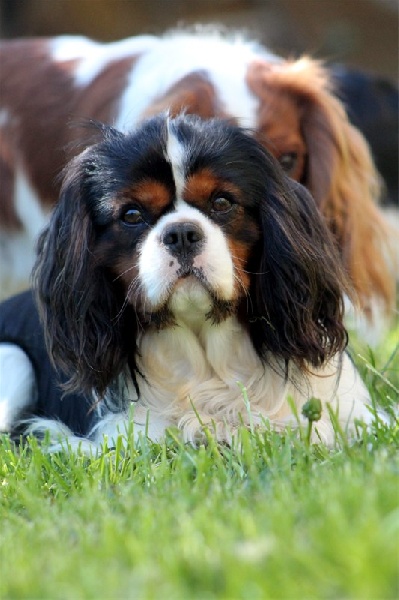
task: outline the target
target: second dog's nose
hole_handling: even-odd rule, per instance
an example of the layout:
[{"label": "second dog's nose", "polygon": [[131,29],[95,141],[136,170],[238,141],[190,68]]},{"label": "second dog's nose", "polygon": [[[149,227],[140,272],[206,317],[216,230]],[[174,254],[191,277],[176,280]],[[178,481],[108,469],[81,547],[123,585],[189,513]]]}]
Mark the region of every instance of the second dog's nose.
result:
[{"label": "second dog's nose", "polygon": [[196,255],[199,251],[203,243],[204,237],[204,233],[200,226],[193,222],[179,222],[168,225],[165,229],[162,236],[162,242],[168,249],[170,253],[176,256],[180,256],[191,257]]}]

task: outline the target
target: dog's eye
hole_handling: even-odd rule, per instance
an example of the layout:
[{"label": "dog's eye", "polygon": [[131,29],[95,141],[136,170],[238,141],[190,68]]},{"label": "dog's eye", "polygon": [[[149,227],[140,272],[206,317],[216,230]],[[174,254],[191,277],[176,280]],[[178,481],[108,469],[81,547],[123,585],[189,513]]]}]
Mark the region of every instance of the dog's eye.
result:
[{"label": "dog's eye", "polygon": [[123,213],[121,218],[124,223],[128,225],[135,225],[140,223],[143,221],[143,217],[139,209],[134,208],[130,208]]},{"label": "dog's eye", "polygon": [[212,212],[214,213],[223,214],[229,212],[233,205],[233,202],[228,198],[224,196],[219,196],[215,198],[214,198],[212,202]]},{"label": "dog's eye", "polygon": [[281,155],[278,160],[283,169],[288,175],[293,172],[296,167],[298,160],[298,154],[295,152],[289,152]]}]

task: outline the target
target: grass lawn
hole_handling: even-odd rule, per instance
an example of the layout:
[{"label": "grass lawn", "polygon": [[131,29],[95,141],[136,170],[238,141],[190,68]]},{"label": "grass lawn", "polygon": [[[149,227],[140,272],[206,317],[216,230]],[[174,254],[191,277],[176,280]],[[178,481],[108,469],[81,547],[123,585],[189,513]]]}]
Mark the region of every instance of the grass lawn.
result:
[{"label": "grass lawn", "polygon": [[[184,446],[173,432],[166,444],[156,445],[142,439],[138,447],[117,448],[92,459],[60,453],[49,456],[32,440],[17,451],[4,435],[0,440],[0,599],[18,599],[205,599],[359,599],[382,600],[399,597],[399,426],[377,423],[373,432],[359,431],[359,441],[350,447],[343,436],[335,450],[309,446],[304,436],[289,433],[283,438],[269,431],[241,432],[241,444],[231,448],[216,445],[210,435],[207,445],[196,449]],[[399,326],[373,354],[357,346],[355,358],[376,401],[390,407],[399,397]]]}]

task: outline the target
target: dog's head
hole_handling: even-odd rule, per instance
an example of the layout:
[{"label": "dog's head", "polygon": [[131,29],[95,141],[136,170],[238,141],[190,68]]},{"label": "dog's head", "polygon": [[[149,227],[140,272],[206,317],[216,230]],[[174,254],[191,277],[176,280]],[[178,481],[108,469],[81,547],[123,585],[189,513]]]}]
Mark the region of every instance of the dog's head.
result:
[{"label": "dog's head", "polygon": [[319,365],[346,345],[346,333],[342,323],[342,292],[347,285],[333,243],[313,200],[306,190],[286,177],[278,164],[254,138],[241,129],[220,120],[202,120],[196,117],[160,115],[148,120],[132,134],[125,135],[109,127],[100,127],[101,140],[81,153],[66,169],[60,199],[47,230],[41,236],[35,275],[37,294],[50,353],[55,363],[70,375],[70,387],[86,390],[94,389],[101,395],[112,380],[129,365],[134,379],[138,337],[150,327],[177,327],[182,321],[197,334],[203,323],[218,324],[234,314],[247,328],[255,349],[263,361],[271,355],[296,362],[300,368]]}]

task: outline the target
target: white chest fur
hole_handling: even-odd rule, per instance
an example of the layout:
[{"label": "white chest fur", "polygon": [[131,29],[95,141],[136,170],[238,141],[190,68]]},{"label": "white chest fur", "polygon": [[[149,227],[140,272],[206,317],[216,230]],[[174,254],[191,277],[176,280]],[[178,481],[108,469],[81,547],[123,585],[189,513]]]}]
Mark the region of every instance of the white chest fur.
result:
[{"label": "white chest fur", "polygon": [[329,444],[333,440],[333,431],[327,408],[327,403],[336,411],[343,428],[356,417],[368,420],[369,415],[365,404],[370,398],[348,356],[343,355],[341,364],[335,359],[322,369],[311,372],[305,376],[291,365],[287,379],[284,365],[271,357],[270,364],[263,365],[253,347],[247,331],[233,316],[217,325],[206,320],[193,324],[180,319],[174,327],[163,330],[149,330],[140,342],[140,367],[146,378],[139,382],[141,394],[138,410],[143,410],[150,415],[150,432],[152,417],[160,418],[165,425],[175,425],[181,429],[185,440],[193,442],[202,435],[203,425],[208,426],[218,439],[228,441],[241,424],[258,426],[270,422],[275,429],[282,430],[288,425],[297,426],[288,398],[296,404],[299,415],[302,404],[313,395],[323,402],[323,415],[318,427],[320,437]]},{"label": "white chest fur", "polygon": [[240,414],[246,412],[242,385],[246,388],[251,399],[251,405],[261,409],[265,416],[274,412],[284,397],[286,385],[282,377],[262,365],[253,348],[248,335],[235,318],[231,317],[217,325],[205,321],[197,332],[184,321],[179,321],[175,327],[159,331],[155,330],[147,333],[141,341],[140,350],[141,356],[140,365],[147,380],[140,385],[143,402],[173,420],[178,419],[185,412],[195,409],[201,415],[206,415],[216,419],[223,418],[231,422],[236,422]]}]

